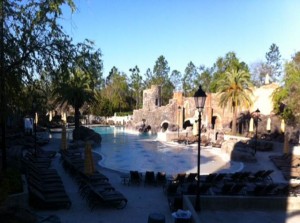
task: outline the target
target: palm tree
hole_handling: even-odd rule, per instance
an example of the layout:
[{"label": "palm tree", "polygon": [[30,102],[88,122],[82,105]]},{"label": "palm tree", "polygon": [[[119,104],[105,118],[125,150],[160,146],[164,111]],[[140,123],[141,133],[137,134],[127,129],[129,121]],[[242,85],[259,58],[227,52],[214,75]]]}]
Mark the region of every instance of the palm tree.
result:
[{"label": "palm tree", "polygon": [[232,70],[225,72],[225,78],[218,81],[217,86],[217,91],[220,95],[219,106],[223,108],[228,107],[232,110],[233,114],[232,125],[232,134],[236,134],[237,113],[238,107],[249,107],[253,104],[250,96],[252,93],[251,87],[253,86],[250,80],[250,74],[243,70],[232,69]]},{"label": "palm tree", "polygon": [[83,103],[90,103],[94,101],[94,91],[90,88],[90,84],[91,80],[88,75],[85,75],[81,70],[77,69],[76,69],[74,73],[72,74],[67,82],[63,82],[57,85],[54,89],[55,102],[61,106],[63,106],[67,104],[72,106],[74,108],[75,112],[75,130],[77,130],[79,126],[80,113],[79,109],[85,104]]}]

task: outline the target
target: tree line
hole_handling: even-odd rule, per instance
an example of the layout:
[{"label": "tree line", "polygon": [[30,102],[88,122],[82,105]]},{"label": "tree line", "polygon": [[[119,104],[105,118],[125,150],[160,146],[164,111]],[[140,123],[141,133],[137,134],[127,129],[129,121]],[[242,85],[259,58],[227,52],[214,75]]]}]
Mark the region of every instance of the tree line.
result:
[{"label": "tree line", "polygon": [[25,2],[9,0],[2,0],[0,6],[0,76],[1,132],[2,136],[1,145],[3,157],[5,157],[5,136],[7,119],[13,116],[23,117],[37,112],[41,115],[58,107],[65,108],[70,106],[74,109],[75,127],[79,127],[79,120],[82,110],[100,116],[110,116],[117,112],[129,112],[142,107],[142,92],[153,84],[162,86],[162,105],[167,104],[174,91],[182,91],[185,97],[193,96],[199,85],[207,92],[218,93],[222,95],[220,105],[224,107],[229,105],[235,115],[237,108],[243,104],[250,105],[249,96],[252,86],[261,86],[264,82],[264,78],[268,73],[272,81],[281,81],[281,86],[274,95],[275,111],[291,122],[296,123],[300,121],[300,115],[298,110],[300,85],[299,78],[300,70],[300,57],[298,52],[290,60],[283,65],[279,48],[276,44],[272,44],[265,55],[265,60],[249,66],[238,58],[235,52],[228,52],[224,57],[219,57],[211,67],[200,65],[195,65],[192,61],[188,63],[183,73],[175,69],[171,70],[166,58],[161,54],[156,61],[152,69],[148,68],[142,75],[137,64],[127,71],[121,71],[116,67],[111,68],[107,76],[103,76],[103,63],[101,50],[96,48],[94,42],[87,39],[75,44],[71,37],[64,32],[59,20],[63,15],[61,9],[62,5],[68,5],[73,11],[77,8],[72,0],[49,1],[29,0]]}]

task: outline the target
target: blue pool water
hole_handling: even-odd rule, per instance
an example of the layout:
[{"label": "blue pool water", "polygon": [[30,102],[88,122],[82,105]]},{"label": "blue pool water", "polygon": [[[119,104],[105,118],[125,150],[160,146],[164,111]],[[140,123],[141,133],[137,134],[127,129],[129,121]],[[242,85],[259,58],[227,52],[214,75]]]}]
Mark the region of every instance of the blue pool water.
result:
[{"label": "blue pool water", "polygon": [[[101,134],[102,138],[101,146],[97,147],[94,151],[100,154],[102,158],[100,165],[111,169],[126,172],[133,170],[137,170],[144,172],[148,170],[157,171],[163,171],[169,174],[174,174],[182,172],[196,172],[197,158],[197,146],[172,144],[173,143],[164,143],[156,140],[157,136],[148,134],[133,134],[127,133],[123,127],[95,127],[94,130]],[[212,149],[203,149],[201,152],[201,174],[206,174],[210,172],[214,172],[223,170],[232,171],[241,167],[236,163],[228,162],[223,160],[214,154]]]}]

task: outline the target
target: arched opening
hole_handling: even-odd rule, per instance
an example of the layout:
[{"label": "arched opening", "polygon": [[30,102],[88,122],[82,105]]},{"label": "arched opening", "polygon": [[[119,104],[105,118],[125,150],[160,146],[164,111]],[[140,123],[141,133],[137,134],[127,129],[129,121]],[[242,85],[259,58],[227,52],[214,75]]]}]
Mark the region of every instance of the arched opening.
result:
[{"label": "arched opening", "polygon": [[169,123],[167,122],[163,122],[161,126],[162,132],[164,132],[168,129],[169,125]]},{"label": "arched opening", "polygon": [[186,129],[188,127],[193,127],[193,125],[190,120],[186,120],[183,124],[183,129]]}]

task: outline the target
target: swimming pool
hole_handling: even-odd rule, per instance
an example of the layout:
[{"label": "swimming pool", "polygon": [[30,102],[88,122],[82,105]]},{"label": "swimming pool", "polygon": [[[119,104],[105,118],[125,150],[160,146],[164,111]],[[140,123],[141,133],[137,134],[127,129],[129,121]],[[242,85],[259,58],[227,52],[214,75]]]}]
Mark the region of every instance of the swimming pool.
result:
[{"label": "swimming pool", "polygon": [[[102,135],[102,140],[101,146],[95,148],[94,152],[98,153],[102,156],[102,160],[98,163],[102,166],[111,169],[123,172],[127,172],[131,170],[138,170],[142,172],[150,170],[157,172],[158,171],[163,171],[169,174],[174,174],[184,172],[197,172],[197,145],[180,145],[173,143],[165,143],[158,141],[156,135],[146,134],[133,134],[126,132],[123,127],[95,127],[94,130]],[[229,162],[228,157],[220,156],[220,149],[209,148],[211,149],[201,149],[201,174],[207,174],[213,172],[234,172],[239,170],[242,164],[237,162]]]}]

